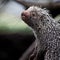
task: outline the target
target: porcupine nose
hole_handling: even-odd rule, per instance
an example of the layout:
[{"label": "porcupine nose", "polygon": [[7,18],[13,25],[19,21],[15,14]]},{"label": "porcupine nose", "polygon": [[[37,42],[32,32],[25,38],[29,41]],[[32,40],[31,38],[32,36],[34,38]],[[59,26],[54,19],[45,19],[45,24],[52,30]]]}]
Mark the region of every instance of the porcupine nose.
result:
[{"label": "porcupine nose", "polygon": [[29,11],[23,11],[21,14],[22,19],[25,20],[29,20],[27,19],[31,16],[30,15]]}]

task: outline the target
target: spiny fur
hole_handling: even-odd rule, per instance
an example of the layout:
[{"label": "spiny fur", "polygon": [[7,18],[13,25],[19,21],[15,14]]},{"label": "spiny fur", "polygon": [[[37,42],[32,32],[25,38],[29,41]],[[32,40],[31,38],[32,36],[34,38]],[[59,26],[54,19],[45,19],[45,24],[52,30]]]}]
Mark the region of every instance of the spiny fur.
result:
[{"label": "spiny fur", "polygon": [[[28,7],[27,11],[30,12],[31,15],[30,16],[29,21],[28,19],[29,23],[27,23],[32,29],[34,32],[35,36],[37,40],[37,41],[36,44],[37,42],[37,46],[36,53],[37,51],[36,57],[32,60],[60,60],[60,24],[55,21],[49,14],[47,11],[47,10],[37,7],[33,6],[29,8]],[[33,15],[34,12],[35,15]],[[29,24],[30,23],[32,24]]]}]

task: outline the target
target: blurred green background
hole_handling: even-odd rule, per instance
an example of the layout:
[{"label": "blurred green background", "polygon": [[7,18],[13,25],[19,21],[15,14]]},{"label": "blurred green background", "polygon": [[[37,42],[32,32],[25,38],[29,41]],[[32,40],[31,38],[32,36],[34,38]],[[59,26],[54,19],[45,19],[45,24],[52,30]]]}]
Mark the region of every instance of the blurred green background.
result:
[{"label": "blurred green background", "polygon": [[4,13],[2,14],[0,14],[0,34],[9,34],[13,33],[26,34],[27,35],[28,34],[32,34],[32,32],[28,26],[21,20],[22,19],[18,17],[10,14]]}]

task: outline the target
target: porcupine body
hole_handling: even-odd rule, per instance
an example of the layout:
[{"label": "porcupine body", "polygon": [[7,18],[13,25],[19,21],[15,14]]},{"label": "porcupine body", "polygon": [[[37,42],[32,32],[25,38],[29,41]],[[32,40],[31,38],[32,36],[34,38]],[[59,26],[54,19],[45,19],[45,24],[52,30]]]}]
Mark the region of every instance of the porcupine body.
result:
[{"label": "porcupine body", "polygon": [[36,45],[37,43],[36,53],[37,51],[36,55],[33,60],[60,60],[60,24],[56,22],[55,21],[49,14],[47,11],[47,10],[37,7],[33,6],[27,9],[27,10],[22,13],[22,18],[32,29],[34,33],[37,40]]}]

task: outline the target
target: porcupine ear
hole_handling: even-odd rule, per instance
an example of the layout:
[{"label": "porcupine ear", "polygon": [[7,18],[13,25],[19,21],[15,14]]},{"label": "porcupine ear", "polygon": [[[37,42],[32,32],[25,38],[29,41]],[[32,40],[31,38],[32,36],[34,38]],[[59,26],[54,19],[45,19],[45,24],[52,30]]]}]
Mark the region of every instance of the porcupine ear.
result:
[{"label": "porcupine ear", "polygon": [[43,8],[48,14],[50,11],[48,9],[44,8]]}]

